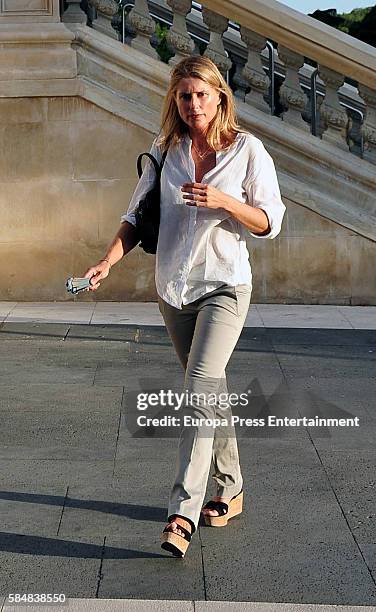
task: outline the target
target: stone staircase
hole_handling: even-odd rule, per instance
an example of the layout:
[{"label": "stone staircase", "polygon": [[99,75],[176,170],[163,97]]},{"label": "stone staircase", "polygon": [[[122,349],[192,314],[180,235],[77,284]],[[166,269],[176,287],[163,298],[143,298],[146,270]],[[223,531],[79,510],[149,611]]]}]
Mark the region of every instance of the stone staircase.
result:
[{"label": "stone staircase", "polygon": [[[139,152],[147,149],[159,130],[159,117],[171,66],[185,56],[200,51],[209,56],[228,79],[236,99],[239,122],[262,140],[275,161],[287,210],[281,235],[274,241],[251,239],[249,244],[254,273],[254,301],[261,302],[362,305],[375,305],[376,289],[373,261],[375,256],[376,110],[376,49],[272,0],[206,0],[202,6],[187,0],[135,1],[124,7],[124,44],[111,24],[119,8],[115,0],[93,0],[84,13],[76,0],[57,6],[55,0],[41,0],[40,7],[11,10],[13,0],[9,0],[0,14],[1,61],[0,126],[9,155],[3,154],[0,203],[3,219],[0,252],[8,258],[10,269],[0,281],[0,300],[70,299],[63,293],[63,275],[81,274],[99,256],[115,232],[136,181],[135,160]],[[142,300],[154,298],[153,259],[136,248],[124,261],[95,299],[112,300]],[[166,37],[172,56],[168,65],[161,61],[155,49],[155,22],[163,19],[172,23]],[[14,283],[21,273],[27,282]]]}]

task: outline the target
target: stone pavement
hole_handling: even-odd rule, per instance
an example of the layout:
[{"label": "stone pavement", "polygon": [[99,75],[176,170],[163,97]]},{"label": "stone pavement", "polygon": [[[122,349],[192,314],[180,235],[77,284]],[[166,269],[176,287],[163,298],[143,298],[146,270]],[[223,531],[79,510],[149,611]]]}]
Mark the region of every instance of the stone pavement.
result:
[{"label": "stone pavement", "polygon": [[[247,323],[228,367],[229,390],[249,393],[248,417],[268,420],[268,416],[346,419],[359,419],[359,426],[238,427],[238,438],[245,493],[245,511],[222,530],[200,527],[183,561],[160,550],[159,537],[166,521],[166,504],[175,466],[176,434],[171,430],[135,428],[136,393],[170,388],[179,391],[183,377],[155,304],[76,302],[56,304],[0,303],[0,410],[2,443],[0,449],[0,610],[58,610],[60,605],[15,606],[5,602],[9,593],[64,593],[69,600],[62,609],[82,611],[150,610],[282,612],[325,611],[376,610],[376,502],[375,307],[252,305]],[[214,488],[209,481],[208,497]]]}]

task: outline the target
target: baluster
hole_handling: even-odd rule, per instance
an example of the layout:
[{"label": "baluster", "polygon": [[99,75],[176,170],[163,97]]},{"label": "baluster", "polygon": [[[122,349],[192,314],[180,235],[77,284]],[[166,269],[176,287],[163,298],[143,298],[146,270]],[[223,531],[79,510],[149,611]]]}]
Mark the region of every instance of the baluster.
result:
[{"label": "baluster", "polygon": [[354,109],[347,108],[347,113],[349,122],[348,126],[347,137],[350,152],[357,154],[361,153],[362,130],[363,122],[363,117]]},{"label": "baluster", "polygon": [[123,9],[123,23],[121,39],[124,43],[125,44],[131,46],[132,40],[136,37],[137,33],[133,26],[130,24],[128,19],[129,13],[128,6],[127,9]]},{"label": "baluster", "polygon": [[285,80],[281,86],[279,94],[283,104],[288,110],[283,112],[282,119],[288,123],[306,131],[310,133],[310,126],[303,120],[302,115],[306,108],[307,100],[300,85],[299,78],[299,70],[304,64],[304,56],[292,51],[285,47],[279,45],[278,54],[284,63],[286,70],[286,76]]},{"label": "baluster", "polygon": [[326,94],[320,109],[321,118],[324,129],[322,139],[332,143],[344,150],[349,150],[346,140],[346,129],[348,122],[347,114],[340,104],[338,96],[338,89],[344,84],[344,76],[337,72],[325,67],[319,66],[319,76],[324,81],[326,89]]},{"label": "baluster", "polygon": [[173,23],[166,35],[166,40],[170,51],[175,54],[169,61],[169,65],[174,65],[183,59],[193,54],[195,45],[188,32],[186,24],[186,16],[191,11],[192,5],[192,0],[167,0],[167,3],[171,8],[173,12]]},{"label": "baluster", "polygon": [[62,20],[65,23],[80,24],[87,24],[87,15],[82,10],[80,6],[80,0],[67,0],[68,5],[66,11],[63,13]]},{"label": "baluster", "polygon": [[97,15],[97,18],[93,22],[92,28],[114,39],[118,40],[118,36],[111,24],[113,16],[118,12],[118,3],[114,0],[90,0],[90,5],[95,7]]},{"label": "baluster", "polygon": [[236,88],[234,92],[235,97],[244,102],[247,89],[249,89],[248,82],[244,78],[242,74],[244,67],[244,63],[235,62],[236,71],[232,79],[233,83]]},{"label": "baluster", "polygon": [[148,7],[147,0],[135,0],[134,6],[129,13],[128,18],[128,22],[130,25],[137,33],[136,37],[131,42],[132,47],[155,59],[160,59],[157,53],[150,44],[150,39],[156,28],[154,20],[151,18]]},{"label": "baluster", "polygon": [[366,104],[365,116],[364,118],[361,132],[363,137],[364,149],[363,157],[371,162],[376,163],[376,92],[363,84],[359,84],[358,88],[360,96],[362,97]]},{"label": "baluster", "polygon": [[96,10],[94,6],[90,4],[89,0],[85,0],[84,6],[84,10],[86,13],[87,17],[87,21],[86,25],[90,27],[93,27],[93,23],[97,16]]},{"label": "baluster", "polygon": [[242,75],[251,88],[250,93],[246,95],[245,102],[263,111],[269,110],[268,103],[264,101],[264,96],[268,93],[269,85],[269,78],[264,72],[261,60],[261,51],[266,47],[266,38],[261,36],[245,27],[241,26],[240,31],[242,41],[246,44],[248,51],[248,57],[247,62],[242,72]]},{"label": "baluster", "polygon": [[203,20],[210,32],[210,38],[209,43],[204,53],[205,57],[206,56],[214,62],[224,77],[231,67],[232,63],[226,53],[223,42],[223,35],[228,27],[228,18],[218,14],[204,7],[203,6],[202,11]]},{"label": "baluster", "polygon": [[89,1],[87,1],[87,7],[86,11],[87,17],[87,24],[89,27],[93,27],[93,23],[97,17],[97,13],[95,7],[91,5]]}]

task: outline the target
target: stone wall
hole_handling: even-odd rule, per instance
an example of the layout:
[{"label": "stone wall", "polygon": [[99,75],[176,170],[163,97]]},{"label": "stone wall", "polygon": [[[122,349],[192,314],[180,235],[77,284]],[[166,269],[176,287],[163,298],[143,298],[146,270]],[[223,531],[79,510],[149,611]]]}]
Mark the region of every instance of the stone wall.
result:
[{"label": "stone wall", "polygon": [[[120,225],[120,215],[127,208],[128,202],[137,181],[136,160],[138,152],[148,149],[152,136],[141,129],[80,98],[68,97],[46,98],[0,99],[0,132],[3,145],[0,155],[0,206],[2,222],[0,229],[0,254],[7,263],[0,276],[0,300],[65,300],[70,298],[65,289],[66,277],[83,275],[86,269],[100,258]],[[153,257],[143,257],[141,249],[136,249],[113,273],[101,291],[90,298],[108,300],[140,300],[153,298]]]},{"label": "stone wall", "polygon": [[[71,300],[64,287],[66,277],[83,275],[86,269],[101,257],[119,226],[121,213],[126,209],[137,180],[136,161],[138,153],[148,149],[154,136],[149,131],[77,97],[0,98],[0,130],[2,146],[0,153],[0,209],[2,222],[0,229],[0,253],[3,263],[0,279],[0,300],[40,301]],[[250,239],[251,260],[253,265],[253,302],[332,304],[375,304],[375,279],[372,264],[376,254],[376,244],[302,206],[285,199],[287,209],[281,234],[274,240]],[[80,295],[79,300],[123,300],[146,301],[155,299],[154,276],[154,258],[137,248],[115,267],[97,293]]]},{"label": "stone wall", "polygon": [[272,241],[251,239],[250,244],[254,283],[253,300],[258,303],[332,304],[351,305],[375,305],[376,281],[374,271],[374,263],[376,255],[376,246],[375,242],[361,236],[302,206],[298,205],[283,197],[286,208],[281,234]]}]

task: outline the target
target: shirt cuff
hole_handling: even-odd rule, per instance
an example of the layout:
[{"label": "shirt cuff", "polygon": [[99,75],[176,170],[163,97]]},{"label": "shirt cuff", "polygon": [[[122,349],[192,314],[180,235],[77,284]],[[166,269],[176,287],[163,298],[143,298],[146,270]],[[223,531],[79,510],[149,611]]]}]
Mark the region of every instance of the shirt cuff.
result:
[{"label": "shirt cuff", "polygon": [[136,222],[135,215],[132,213],[125,213],[127,214],[123,214],[120,219],[121,223],[125,222],[123,221],[127,221],[131,224],[136,227]]},{"label": "shirt cuff", "polygon": [[250,235],[256,238],[265,239],[272,239],[276,237],[279,233],[281,228],[273,220],[272,214],[268,210],[268,206],[260,205],[256,208],[261,208],[267,216],[269,224],[270,230],[266,233],[260,234],[254,233],[250,231]]}]

